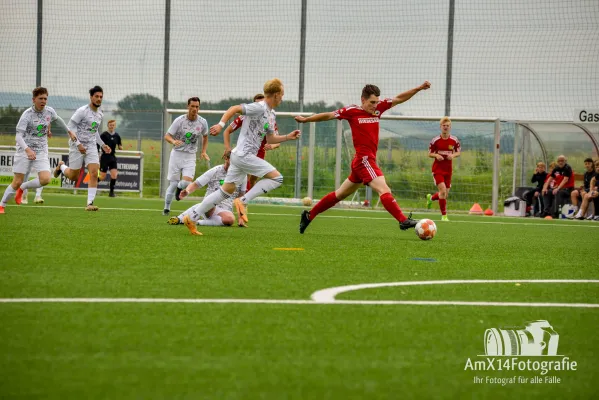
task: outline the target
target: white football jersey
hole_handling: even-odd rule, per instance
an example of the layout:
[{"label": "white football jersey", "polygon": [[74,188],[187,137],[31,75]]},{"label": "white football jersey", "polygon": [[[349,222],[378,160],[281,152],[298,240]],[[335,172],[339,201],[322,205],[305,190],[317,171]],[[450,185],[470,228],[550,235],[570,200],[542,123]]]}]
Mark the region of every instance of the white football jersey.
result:
[{"label": "white football jersey", "polygon": [[183,144],[174,148],[175,151],[179,151],[191,153],[197,153],[198,147],[198,141],[201,136],[207,136],[209,131],[208,124],[206,120],[198,115],[196,119],[192,121],[187,118],[187,115],[183,115],[176,118],[171,125],[167,132],[169,134],[176,140],[181,140]]},{"label": "white football jersey", "polygon": [[242,104],[242,113],[245,117],[243,120],[239,136],[236,147],[232,151],[235,155],[242,156],[248,154],[256,155],[266,134],[275,134],[276,116],[274,110],[270,109],[264,101],[248,104]]},{"label": "white football jersey", "polygon": [[[37,153],[48,153],[48,140],[47,135],[48,131],[48,127],[52,121],[55,121],[58,117],[55,111],[52,107],[46,106],[40,113],[32,106],[23,112],[16,127],[17,133],[21,134],[27,146]],[[25,152],[24,148],[17,144],[17,152]]]},{"label": "white football jersey", "polygon": [[67,125],[70,131],[75,133],[80,143],[84,145],[84,147],[96,146],[96,134],[100,128],[103,116],[103,111],[99,107],[97,111],[93,111],[88,104],[77,109]]},{"label": "white football jersey", "polygon": [[[207,171],[194,181],[201,187],[207,186],[205,197],[220,189],[223,183],[227,173],[223,165],[218,165]],[[222,201],[219,206],[232,212],[233,200],[240,196],[241,193],[245,193],[245,189],[247,186],[247,176],[241,185],[237,185],[232,197]]]}]

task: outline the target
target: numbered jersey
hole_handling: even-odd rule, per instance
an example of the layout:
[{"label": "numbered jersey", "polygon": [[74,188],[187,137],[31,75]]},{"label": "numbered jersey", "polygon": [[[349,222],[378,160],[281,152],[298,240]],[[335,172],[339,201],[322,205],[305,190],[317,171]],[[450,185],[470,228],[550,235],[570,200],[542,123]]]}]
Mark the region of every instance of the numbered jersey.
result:
[{"label": "numbered jersey", "polygon": [[89,105],[85,105],[76,110],[69,122],[68,125],[69,130],[75,133],[80,143],[86,148],[96,146],[96,134],[97,134],[101,124],[103,116],[103,112],[99,107],[97,111],[92,110]]},{"label": "numbered jersey", "polygon": [[[36,111],[33,106],[22,113],[16,128],[17,134],[21,134],[27,146],[37,153],[48,153],[48,142],[47,138],[48,128],[51,122],[56,120],[58,117],[54,109],[48,106],[47,106],[40,112]],[[17,152],[25,152],[24,148],[17,144]]]},{"label": "numbered jersey", "polygon": [[232,152],[238,156],[242,156],[248,154],[255,155],[257,154],[262,142],[267,134],[275,134],[276,116],[274,110],[270,109],[264,101],[248,104],[242,104],[242,112],[244,116],[241,126],[240,134],[236,146]]},{"label": "numbered jersey", "polygon": [[169,128],[168,132],[175,140],[179,140],[183,142],[183,144],[174,148],[175,151],[178,151],[190,153],[197,153],[198,147],[198,141],[200,137],[208,135],[209,130],[207,121],[198,115],[195,120],[189,120],[185,114],[175,119]]},{"label": "numbered jersey", "polygon": [[[207,186],[205,197],[220,189],[223,183],[227,173],[223,165],[219,165],[212,168],[195,180],[196,184],[201,187]],[[222,201],[219,205],[222,208],[232,211],[233,200],[238,197],[245,191],[242,189],[247,187],[247,176],[243,183],[237,186],[232,196],[227,199]]]}]

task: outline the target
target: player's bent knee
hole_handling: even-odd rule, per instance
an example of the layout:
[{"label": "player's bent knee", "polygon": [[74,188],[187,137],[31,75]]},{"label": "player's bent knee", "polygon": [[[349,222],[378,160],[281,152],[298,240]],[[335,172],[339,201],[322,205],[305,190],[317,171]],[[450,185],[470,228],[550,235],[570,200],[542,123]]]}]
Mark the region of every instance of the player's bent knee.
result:
[{"label": "player's bent knee", "polygon": [[274,180],[276,178],[281,177],[282,180],[282,175],[280,174],[278,170],[274,170],[270,172],[263,176],[263,178],[272,179]]},{"label": "player's bent knee", "polygon": [[221,214],[220,214],[223,225],[227,226],[231,226],[233,225],[235,221],[234,217],[232,213],[223,213]]},{"label": "player's bent knee", "polygon": [[50,176],[41,176],[40,178],[39,176],[39,181],[42,186],[45,186],[49,184],[50,182]]}]

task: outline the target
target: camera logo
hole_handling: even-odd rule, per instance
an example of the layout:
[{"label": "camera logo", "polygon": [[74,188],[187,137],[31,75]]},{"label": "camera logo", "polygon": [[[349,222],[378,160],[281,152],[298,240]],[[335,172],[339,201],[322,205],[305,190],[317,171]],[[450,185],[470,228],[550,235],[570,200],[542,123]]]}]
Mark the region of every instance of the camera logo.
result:
[{"label": "camera logo", "polygon": [[507,329],[493,328],[485,330],[484,338],[485,354],[488,356],[556,356],[558,349],[559,335],[546,320],[536,320],[538,321],[527,322],[524,327],[519,327]]}]

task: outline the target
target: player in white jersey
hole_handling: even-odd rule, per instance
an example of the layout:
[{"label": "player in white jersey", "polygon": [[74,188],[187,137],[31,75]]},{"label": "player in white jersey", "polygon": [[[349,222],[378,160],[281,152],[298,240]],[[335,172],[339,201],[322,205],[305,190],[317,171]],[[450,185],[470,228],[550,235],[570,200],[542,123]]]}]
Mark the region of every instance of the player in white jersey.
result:
[{"label": "player in white jersey", "polygon": [[200,157],[209,161],[210,160],[206,152],[208,143],[208,124],[206,120],[198,115],[200,107],[200,99],[197,97],[192,97],[187,100],[188,106],[188,110],[187,114],[177,117],[173,122],[165,135],[164,140],[174,146],[170,154],[168,170],[168,175],[169,185],[165,194],[165,202],[163,215],[168,215],[170,212],[170,207],[174,196],[179,201],[179,193],[191,183],[195,174],[196,158],[199,137],[202,136],[202,149]]},{"label": "player in white jersey", "polygon": [[[232,226],[235,222],[235,218],[232,211],[233,205],[233,198],[237,198],[244,195],[247,187],[247,176],[244,181],[236,187],[232,197],[224,200],[218,205],[206,213],[207,219],[202,219],[196,222],[198,225],[209,226]],[[225,164],[214,167],[207,171],[180,192],[180,197],[184,198],[196,190],[204,186],[208,186],[205,197],[219,190],[223,183],[230,165],[230,152],[223,156]],[[193,207],[190,208],[176,217],[172,217],[167,221],[171,225],[183,224],[183,218],[190,213]],[[245,227],[244,220],[238,220],[239,227]]]},{"label": "player in white jersey", "polygon": [[219,190],[205,197],[201,203],[193,207],[192,211],[182,219],[192,235],[200,235],[196,227],[196,222],[206,215],[208,211],[219,204],[224,200],[231,198],[237,186],[243,182],[249,174],[264,178],[256,183],[244,196],[233,201],[238,215],[238,220],[242,220],[247,223],[245,204],[257,196],[264,194],[282,185],[283,177],[271,164],[256,156],[265,135],[269,144],[278,143],[289,140],[296,140],[300,135],[300,131],[296,130],[285,136],[274,135],[276,120],[274,109],[281,104],[284,94],[283,82],[276,78],[266,82],[264,88],[265,100],[249,104],[243,104],[230,107],[221,119],[220,123],[211,127],[209,132],[213,135],[217,135],[231,118],[237,113],[245,115],[237,143],[231,154],[231,164],[228,170],[224,183]]},{"label": "player in white jersey", "polygon": [[[44,202],[43,197],[42,199],[43,186],[40,186],[36,191],[34,202],[36,204],[43,204]],[[28,189],[23,189],[22,199],[21,200],[21,204],[28,204]],[[24,178],[24,182],[28,182],[32,170],[31,166]],[[52,125],[48,125],[47,135],[48,139],[52,139],[51,126]]]},{"label": "player in white jersey", "polygon": [[100,107],[103,99],[103,90],[100,86],[95,86],[89,90],[90,96],[90,103],[79,108],[73,115],[68,124],[70,130],[76,132],[75,137],[71,136],[69,143],[69,166],[60,161],[54,172],[54,177],[57,178],[61,172],[69,179],[74,181],[78,179],[80,171],[84,166],[88,168],[89,176],[88,191],[86,211],[97,211],[99,207],[92,205],[97,192],[99,161],[99,156],[97,145],[101,146],[105,153],[111,153],[110,147],[104,143],[100,137],[99,131],[103,116],[103,112]]},{"label": "player in white jersey", "polygon": [[[41,186],[36,189],[36,192],[34,202],[36,204],[43,204],[44,202],[43,197],[42,199],[43,186]],[[21,204],[28,204],[28,189],[23,189],[22,199],[21,200]],[[31,168],[30,171],[26,174],[24,178],[24,182],[30,181],[29,180],[30,175],[31,171]]]},{"label": "player in white jersey", "polygon": [[[46,105],[48,98],[48,92],[46,88],[38,87],[33,90],[33,106],[24,111],[16,127],[16,152],[14,156],[13,167],[14,178],[12,182],[6,189],[0,203],[0,214],[4,214],[7,202],[14,196],[17,204],[21,205],[23,190],[47,185],[50,181],[50,168],[48,156],[48,127],[52,121],[56,121],[68,131],[69,135],[73,134],[62,119],[56,113],[54,109]],[[38,172],[38,178],[23,183],[24,177],[32,168]]]}]

